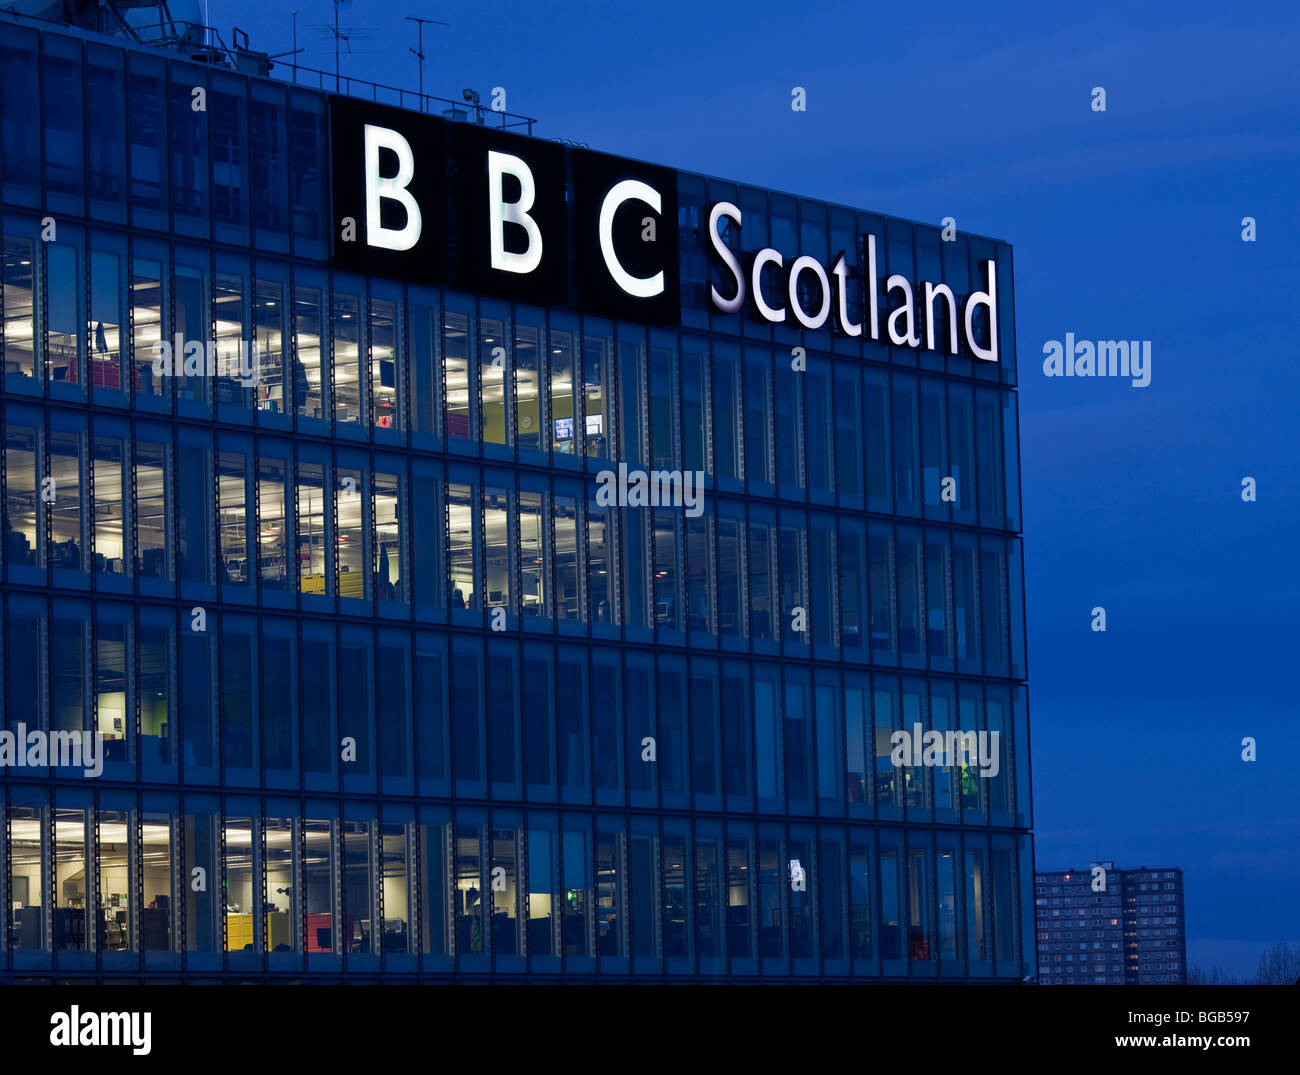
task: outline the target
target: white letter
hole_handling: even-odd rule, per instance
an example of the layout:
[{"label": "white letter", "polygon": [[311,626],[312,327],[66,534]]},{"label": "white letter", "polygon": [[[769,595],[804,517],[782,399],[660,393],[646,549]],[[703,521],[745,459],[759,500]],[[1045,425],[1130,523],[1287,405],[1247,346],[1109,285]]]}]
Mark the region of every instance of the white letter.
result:
[{"label": "white letter", "polygon": [[[132,1013],[132,1030],[131,1035],[134,1055],[148,1055],[151,1050],[151,1012]],[[137,1030],[136,1019],[140,1019],[140,1029]]]},{"label": "white letter", "polygon": [[709,229],[711,242],[718,255],[731,271],[736,281],[736,295],[730,299],[724,299],[711,283],[710,288],[710,297],[716,307],[724,313],[735,313],[742,308],[745,297],[745,285],[740,263],[733,252],[723,243],[718,230],[718,224],[721,217],[726,216],[735,220],[738,229],[742,222],[742,213],[734,204],[727,202],[718,202],[710,211]]},{"label": "white letter", "polygon": [[636,199],[648,204],[657,213],[662,213],[662,201],[659,193],[647,184],[634,180],[625,180],[612,187],[603,201],[599,215],[599,239],[601,251],[607,268],[617,285],[628,294],[638,298],[649,298],[664,292],[664,274],[662,270],[647,278],[634,277],[623,268],[617,257],[613,244],[612,228],[615,214],[620,205],[629,200]]},{"label": "white letter", "polygon": [[[489,214],[491,249],[491,264],[493,268],[521,274],[530,272],[537,268],[542,256],[542,238],[538,225],[528,214],[534,203],[536,192],[534,178],[526,163],[519,157],[494,151],[488,151],[489,192]],[[522,226],[528,235],[529,243],[527,251],[518,254],[504,250],[504,226],[507,222]],[[505,203],[502,199],[502,178],[507,172],[519,180],[521,190],[520,199],[517,203]]]},{"label": "white letter", "polygon": [[1060,341],[1050,340],[1043,346],[1043,352],[1046,357],[1043,363],[1043,372],[1048,377],[1064,375],[1064,352]]},{"label": "white letter", "polygon": [[949,345],[950,353],[957,354],[959,349],[957,324],[956,303],[951,289],[946,285],[941,283],[937,285],[925,281],[926,307],[926,348],[934,351],[934,299],[941,294],[946,300],[949,317]]},{"label": "white letter", "polygon": [[862,334],[862,325],[852,323],[849,318],[847,297],[847,267],[844,255],[840,254],[831,269],[832,274],[836,276],[838,283],[838,298],[837,311],[840,328],[847,335],[853,338]]},{"label": "white letter", "polygon": [[[1000,731],[990,731],[978,740],[980,773],[983,777],[995,778],[1000,770],[1000,754],[999,749]],[[988,752],[984,752],[987,744]]]},{"label": "white letter", "polygon": [[[421,210],[407,188],[414,175],[414,160],[410,145],[402,135],[392,129],[366,124],[364,130],[367,237],[368,245],[400,251],[412,248],[420,238],[422,226]],[[406,224],[399,230],[384,228],[381,223],[380,203],[384,198],[400,202],[406,213]],[[380,148],[388,148],[398,157],[398,174],[390,178],[380,176]]]},{"label": "white letter", "polygon": [[[987,271],[988,287],[987,292],[974,291],[968,297],[965,310],[965,330],[968,344],[977,359],[994,362],[998,361],[997,351],[998,347],[995,263],[990,260],[985,262]],[[983,305],[988,308],[989,340],[991,346],[987,349],[980,348],[976,343],[973,334],[973,313],[976,305]]]},{"label": "white letter", "polygon": [[617,502],[616,485],[617,479],[613,471],[606,469],[597,473],[597,484],[596,501],[597,505],[603,508],[615,506]]},{"label": "white letter", "polygon": [[[903,291],[905,298],[904,305],[900,306],[889,315],[887,327],[890,340],[894,345],[915,347],[919,346],[920,341],[914,330],[914,304],[912,288],[908,280],[899,274],[893,274],[887,279],[886,286],[887,293],[898,287]],[[901,336],[896,330],[896,322],[900,314],[904,314],[906,318],[906,331]]]},{"label": "white letter", "polygon": [[82,730],[81,734],[82,740],[82,753],[83,767],[88,770],[87,775],[91,778],[98,778],[103,772],[103,733]]},{"label": "white letter", "polygon": [[[805,328],[811,330],[820,330],[829,316],[831,300],[829,279],[820,262],[807,254],[796,258],[790,269],[787,290],[791,308],[794,312],[795,319]],[[814,317],[808,317],[797,299],[797,282],[799,274],[805,269],[811,269],[817,277],[821,288],[822,298],[820,310]]]},{"label": "white letter", "polygon": [[779,309],[768,306],[763,297],[761,289],[761,274],[765,265],[770,262],[783,266],[783,256],[773,248],[763,248],[755,257],[751,272],[751,282],[754,302],[762,317],[769,322],[780,323],[786,321],[786,311],[783,307]]}]

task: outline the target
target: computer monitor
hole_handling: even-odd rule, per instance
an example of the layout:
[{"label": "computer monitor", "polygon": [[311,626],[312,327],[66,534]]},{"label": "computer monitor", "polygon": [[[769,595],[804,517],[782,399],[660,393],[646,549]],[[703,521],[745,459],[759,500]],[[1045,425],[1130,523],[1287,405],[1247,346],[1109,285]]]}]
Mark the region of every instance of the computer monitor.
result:
[{"label": "computer monitor", "polygon": [[565,417],[563,418],[556,418],[554,421],[556,440],[565,440],[572,439],[574,435],[574,421],[572,417]]}]

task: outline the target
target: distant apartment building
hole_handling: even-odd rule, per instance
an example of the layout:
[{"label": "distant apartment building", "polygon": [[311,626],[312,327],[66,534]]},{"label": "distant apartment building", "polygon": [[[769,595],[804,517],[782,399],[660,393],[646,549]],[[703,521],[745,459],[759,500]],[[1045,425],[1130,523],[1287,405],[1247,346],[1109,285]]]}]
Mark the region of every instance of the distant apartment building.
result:
[{"label": "distant apartment building", "polygon": [[1036,872],[1035,898],[1039,980],[1044,985],[1186,984],[1186,944],[1182,870],[1170,867],[1116,868],[1112,861],[1098,861],[1083,869]]}]

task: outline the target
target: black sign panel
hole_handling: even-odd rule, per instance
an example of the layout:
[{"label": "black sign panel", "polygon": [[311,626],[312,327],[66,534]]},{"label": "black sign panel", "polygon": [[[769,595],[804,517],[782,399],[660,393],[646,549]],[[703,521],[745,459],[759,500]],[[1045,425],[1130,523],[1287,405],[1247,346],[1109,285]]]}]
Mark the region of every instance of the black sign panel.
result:
[{"label": "black sign panel", "polygon": [[567,305],[566,182],[564,148],[553,143],[463,123],[455,125],[452,141],[456,234],[452,263],[454,285],[459,288],[540,305]]},{"label": "black sign panel", "polygon": [[333,181],[333,265],[348,271],[451,287],[530,304],[576,308],[595,315],[656,324],[680,323],[676,174],[671,170],[472,124],[455,122],[341,96],[330,97]]},{"label": "black sign panel", "polygon": [[672,170],[598,153],[575,150],[573,164],[577,213],[576,230],[579,268],[578,288],[581,306],[621,318],[661,324],[676,324],[680,318],[676,175]]},{"label": "black sign panel", "polygon": [[[351,271],[429,283],[449,282],[448,257],[452,219],[447,206],[447,120],[340,96],[330,98],[333,178],[333,246],[335,267]],[[403,179],[398,149],[410,152],[409,180],[367,205],[368,153],[376,155],[380,180]],[[402,249],[412,236],[401,232],[411,224],[410,204],[418,214],[418,240]],[[371,209],[377,209],[379,229],[374,228]],[[376,194],[384,194],[383,183],[376,183]]]}]

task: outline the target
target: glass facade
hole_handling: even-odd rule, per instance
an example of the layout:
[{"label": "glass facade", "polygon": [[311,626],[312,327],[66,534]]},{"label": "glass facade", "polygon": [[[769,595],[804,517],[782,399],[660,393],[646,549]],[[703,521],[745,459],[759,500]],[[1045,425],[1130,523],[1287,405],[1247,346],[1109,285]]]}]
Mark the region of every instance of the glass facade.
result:
[{"label": "glass facade", "polygon": [[[275,976],[1019,980],[1034,967],[1031,828],[1011,249],[997,243],[701,177],[679,174],[682,324],[660,329],[330,270],[327,254],[329,157],[326,95],[84,37],[0,23],[0,166],[3,350],[0,684],[6,730],[103,734],[100,776],[38,762],[1,769],[0,967],[31,976],[215,980]],[[970,291],[985,260],[999,267],[999,363],[721,315],[708,307],[707,206],[722,199],[744,208],[746,242],[821,259],[876,234],[882,270]],[[595,475],[618,464],[704,472],[703,510],[601,506]],[[1000,769],[985,779],[966,766],[901,768],[891,763],[892,733],[923,730],[1000,733]],[[157,375],[158,343],[206,340],[218,362]],[[207,114],[190,110],[194,86],[208,89]]]}]

